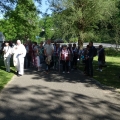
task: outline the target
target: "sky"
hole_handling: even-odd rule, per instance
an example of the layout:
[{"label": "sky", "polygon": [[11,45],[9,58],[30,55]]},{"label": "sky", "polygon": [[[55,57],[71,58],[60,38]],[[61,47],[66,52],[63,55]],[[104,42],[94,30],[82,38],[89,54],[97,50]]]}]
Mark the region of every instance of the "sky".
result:
[{"label": "sky", "polygon": [[[45,10],[49,8],[49,6],[48,2],[45,1],[47,0],[42,0],[42,4],[40,8],[40,10],[43,14],[44,13],[47,11]],[[48,10],[47,13],[50,14],[52,13],[51,10]],[[42,17],[41,14],[40,16]]]},{"label": "sky", "polygon": [[[44,13],[47,11],[45,10],[49,8],[49,6],[48,2],[45,1],[47,0],[42,0],[42,4],[39,8],[42,13]],[[53,13],[49,10],[47,12],[49,14]],[[3,18],[3,16],[0,12],[0,18]],[[35,3],[37,7],[39,5]],[[42,15],[39,16],[42,17]]]}]

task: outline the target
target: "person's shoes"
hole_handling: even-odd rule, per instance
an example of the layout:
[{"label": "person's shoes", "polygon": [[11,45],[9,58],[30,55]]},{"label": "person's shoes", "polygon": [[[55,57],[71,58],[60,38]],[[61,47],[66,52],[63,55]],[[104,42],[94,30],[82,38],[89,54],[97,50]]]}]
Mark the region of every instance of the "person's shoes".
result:
[{"label": "person's shoes", "polygon": [[69,71],[66,73],[71,73]]},{"label": "person's shoes", "polygon": [[62,72],[65,73],[65,71]]},{"label": "person's shoes", "polygon": [[19,74],[17,76],[19,77],[23,75]]}]

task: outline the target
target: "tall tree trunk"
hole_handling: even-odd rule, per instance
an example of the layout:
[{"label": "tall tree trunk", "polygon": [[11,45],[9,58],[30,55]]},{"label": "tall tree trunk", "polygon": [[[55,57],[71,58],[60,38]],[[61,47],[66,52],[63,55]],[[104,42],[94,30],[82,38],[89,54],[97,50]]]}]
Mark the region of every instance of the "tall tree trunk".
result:
[{"label": "tall tree trunk", "polygon": [[78,38],[78,45],[80,48],[81,50],[83,47],[83,41],[81,37],[81,35],[79,35]]}]

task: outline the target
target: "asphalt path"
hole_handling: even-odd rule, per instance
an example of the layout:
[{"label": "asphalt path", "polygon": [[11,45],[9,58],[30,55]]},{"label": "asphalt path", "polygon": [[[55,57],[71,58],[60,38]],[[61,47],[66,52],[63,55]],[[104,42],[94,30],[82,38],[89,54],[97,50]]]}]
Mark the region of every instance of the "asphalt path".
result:
[{"label": "asphalt path", "polygon": [[36,70],[30,69],[29,70],[25,70],[25,74],[21,77],[14,76],[14,77],[6,86],[2,91],[0,94],[0,120],[120,120],[120,94],[116,92],[112,89],[110,89],[107,87],[103,86],[94,80],[90,78],[85,76],[78,70],[73,71],[68,74],[63,74],[62,72],[58,72],[58,70],[53,70],[49,73],[48,74],[44,71],[38,72]]}]

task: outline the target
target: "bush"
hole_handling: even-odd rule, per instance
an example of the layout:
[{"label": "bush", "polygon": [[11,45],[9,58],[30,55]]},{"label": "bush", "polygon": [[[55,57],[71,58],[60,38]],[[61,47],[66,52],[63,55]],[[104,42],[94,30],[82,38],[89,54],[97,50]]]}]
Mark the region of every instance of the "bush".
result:
[{"label": "bush", "polygon": [[120,56],[120,51],[119,51],[114,48],[105,48],[105,54],[108,56]]}]

